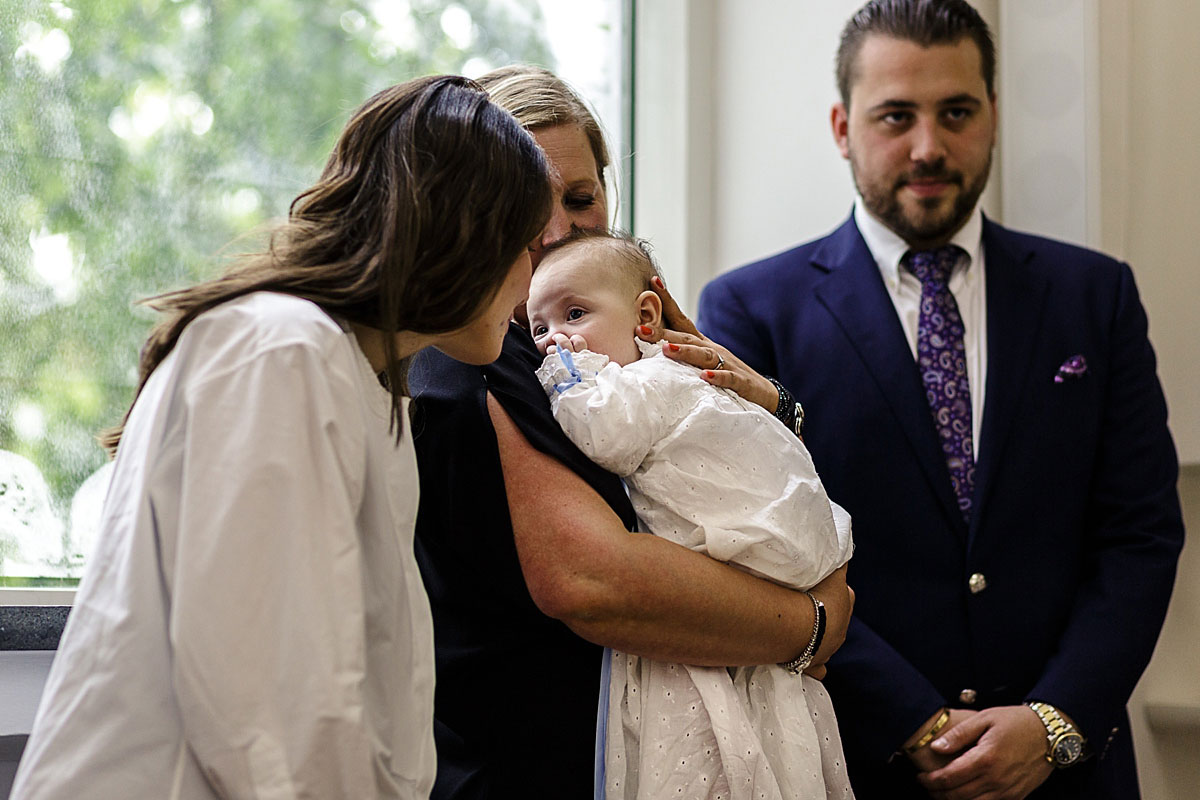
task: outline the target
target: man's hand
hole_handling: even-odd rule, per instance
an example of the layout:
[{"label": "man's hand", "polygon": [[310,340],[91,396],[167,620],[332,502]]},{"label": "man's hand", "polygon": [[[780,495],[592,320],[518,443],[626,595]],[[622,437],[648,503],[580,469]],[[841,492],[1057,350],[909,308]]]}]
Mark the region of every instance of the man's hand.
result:
[{"label": "man's hand", "polygon": [[936,800],[1021,800],[1044,782],[1054,770],[1046,759],[1046,730],[1037,715],[1027,705],[995,707],[983,710],[952,726],[929,745],[932,755],[953,758],[948,764],[920,774],[917,778]]}]

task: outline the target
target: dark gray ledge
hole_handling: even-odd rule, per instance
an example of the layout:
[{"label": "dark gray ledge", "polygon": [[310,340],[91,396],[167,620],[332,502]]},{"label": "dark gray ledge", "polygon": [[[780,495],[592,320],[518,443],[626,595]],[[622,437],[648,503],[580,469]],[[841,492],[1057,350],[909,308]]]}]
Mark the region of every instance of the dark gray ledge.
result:
[{"label": "dark gray ledge", "polygon": [[0,606],[0,650],[56,650],[70,610],[70,606]]}]

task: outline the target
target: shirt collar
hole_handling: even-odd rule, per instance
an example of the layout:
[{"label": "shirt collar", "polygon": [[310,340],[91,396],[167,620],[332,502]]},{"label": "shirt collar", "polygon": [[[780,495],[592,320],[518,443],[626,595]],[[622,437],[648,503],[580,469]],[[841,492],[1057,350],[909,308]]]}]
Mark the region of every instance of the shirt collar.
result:
[{"label": "shirt collar", "polygon": [[[876,262],[886,285],[893,288],[900,282],[899,270],[901,260],[910,247],[905,240],[873,216],[866,208],[861,195],[856,195],[853,219]],[[968,271],[968,278],[972,273],[971,266],[979,262],[982,248],[982,213],[978,202],[967,220],[949,242],[960,247],[967,253],[968,258],[954,269]]]}]

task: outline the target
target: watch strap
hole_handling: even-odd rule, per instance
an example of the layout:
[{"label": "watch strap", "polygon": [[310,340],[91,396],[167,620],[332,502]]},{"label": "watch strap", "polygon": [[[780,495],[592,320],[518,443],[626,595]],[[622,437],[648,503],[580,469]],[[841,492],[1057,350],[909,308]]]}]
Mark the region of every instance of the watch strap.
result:
[{"label": "watch strap", "polygon": [[[1057,708],[1050,704],[1038,701],[1031,701],[1026,704],[1038,715],[1047,732],[1047,749],[1045,757],[1048,763],[1058,768],[1071,765],[1079,760],[1082,754],[1082,748],[1086,741],[1073,725],[1064,718]],[[1079,743],[1079,753],[1074,757],[1064,761],[1056,757],[1055,750],[1056,746],[1063,738],[1069,736],[1077,739]]]}]

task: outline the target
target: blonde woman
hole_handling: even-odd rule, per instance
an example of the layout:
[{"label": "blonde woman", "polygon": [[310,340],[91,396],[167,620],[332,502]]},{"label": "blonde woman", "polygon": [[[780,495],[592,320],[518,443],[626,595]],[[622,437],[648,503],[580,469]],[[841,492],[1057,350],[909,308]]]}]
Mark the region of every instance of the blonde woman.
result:
[{"label": "blonde woman", "polygon": [[[513,797],[584,797],[593,793],[597,709],[603,645],[662,661],[721,666],[787,662],[805,650],[816,618],[810,597],[754,577],[661,538],[633,533],[638,524],[620,480],[589,461],[561,432],[534,372],[542,358],[524,327],[511,325],[499,361],[481,368],[462,365],[433,353],[414,361],[412,377],[423,500],[417,527],[417,554],[433,606],[439,683],[436,710],[439,766],[434,798]],[[516,65],[479,78],[493,100],[512,112],[544,149],[551,164],[554,201],[550,220],[531,248],[535,270],[543,247],[573,229],[603,228],[608,221],[607,152],[599,126],[577,94],[547,70]],[[776,412],[780,395],[768,380],[744,368],[728,351],[696,335],[669,332],[673,356],[710,369],[722,366],[711,379]],[[853,602],[842,569],[812,590],[826,604],[828,632],[812,666],[816,672],[841,642]],[[678,330],[690,325],[661,287],[669,320]]]}]

